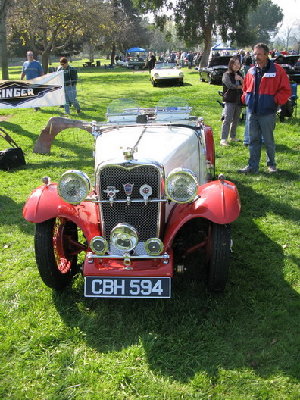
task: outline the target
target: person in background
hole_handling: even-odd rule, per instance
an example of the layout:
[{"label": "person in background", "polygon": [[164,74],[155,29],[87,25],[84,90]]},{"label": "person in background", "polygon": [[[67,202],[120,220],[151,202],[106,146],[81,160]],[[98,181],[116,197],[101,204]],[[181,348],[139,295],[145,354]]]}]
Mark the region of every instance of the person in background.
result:
[{"label": "person in background", "polygon": [[246,53],[243,60],[243,65],[242,70],[243,76],[245,76],[252,65],[253,64],[251,54],[250,56],[250,52],[246,52]]},{"label": "person in background", "polygon": [[[22,81],[26,76],[26,80],[30,80],[41,76],[44,75],[43,69],[41,65],[38,61],[34,59],[33,53],[30,49],[30,51],[27,51],[27,59],[28,60],[23,63],[22,72],[20,78]],[[40,110],[40,108],[35,106],[34,110],[36,111]]]},{"label": "person in background", "polygon": [[228,146],[227,139],[230,133],[230,141],[236,142],[239,141],[236,137],[236,130],[241,112],[242,106],[241,99],[243,78],[241,72],[240,73],[241,64],[238,57],[235,56],[230,59],[228,66],[228,70],[224,73],[222,78],[223,86],[223,98],[225,105],[223,115],[223,121],[221,135],[220,145],[224,146]]},{"label": "person in background", "polygon": [[151,70],[155,67],[156,62],[156,58],[154,54],[150,54],[150,56],[147,62],[147,67],[150,74]]},{"label": "person in background", "polygon": [[256,173],[258,172],[261,155],[262,138],[263,138],[267,154],[267,166],[270,173],[277,172],[275,157],[275,145],[273,133],[275,126],[276,114],[278,106],[286,103],[291,94],[291,89],[288,76],[283,68],[278,64],[272,62],[268,57],[269,53],[269,49],[267,45],[263,43],[258,43],[254,48],[254,57],[255,65],[248,72],[244,79],[242,100],[246,105],[248,114],[247,118],[249,137],[249,149],[250,155],[247,166],[239,170],[240,173]]},{"label": "person in background", "polygon": [[190,51],[187,55],[188,64],[188,68],[191,69],[193,64],[194,54],[191,52]]},{"label": "person in background", "polygon": [[66,57],[60,57],[60,66],[58,67],[58,71],[63,69],[64,73],[64,86],[66,102],[64,106],[65,112],[66,114],[70,114],[70,106],[73,105],[79,115],[80,111],[80,106],[77,100],[77,92],[76,87],[78,78],[77,71],[74,67],[70,66]]}]

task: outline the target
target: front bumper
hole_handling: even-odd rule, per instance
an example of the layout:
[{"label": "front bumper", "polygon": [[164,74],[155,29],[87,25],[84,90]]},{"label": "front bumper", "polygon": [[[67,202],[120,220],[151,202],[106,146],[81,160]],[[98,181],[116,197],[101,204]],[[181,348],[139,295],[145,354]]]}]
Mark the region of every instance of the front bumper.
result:
[{"label": "front bumper", "polygon": [[129,256],[126,262],[126,257],[117,255],[99,256],[89,252],[86,256],[83,267],[83,276],[103,276],[136,277],[173,277],[173,252],[170,251],[160,256],[153,257],[145,256]]},{"label": "front bumper", "polygon": [[183,77],[172,77],[168,76],[170,77],[160,77],[154,78],[152,79],[156,82],[165,81],[176,81],[180,82],[183,81]]}]

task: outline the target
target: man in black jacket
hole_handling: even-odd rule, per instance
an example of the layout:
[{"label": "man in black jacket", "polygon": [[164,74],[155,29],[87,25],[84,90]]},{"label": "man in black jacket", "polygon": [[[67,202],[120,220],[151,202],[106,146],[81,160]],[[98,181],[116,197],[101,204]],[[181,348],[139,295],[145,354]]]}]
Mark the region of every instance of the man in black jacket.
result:
[{"label": "man in black jacket", "polygon": [[73,103],[74,108],[75,107],[78,114],[80,113],[80,106],[77,100],[77,94],[76,87],[78,78],[77,75],[77,70],[73,67],[70,66],[66,57],[62,57],[61,59],[60,57],[60,67],[58,67],[58,70],[63,70],[64,72],[64,86],[66,102],[64,106],[65,112],[66,114],[70,114],[70,107]]}]

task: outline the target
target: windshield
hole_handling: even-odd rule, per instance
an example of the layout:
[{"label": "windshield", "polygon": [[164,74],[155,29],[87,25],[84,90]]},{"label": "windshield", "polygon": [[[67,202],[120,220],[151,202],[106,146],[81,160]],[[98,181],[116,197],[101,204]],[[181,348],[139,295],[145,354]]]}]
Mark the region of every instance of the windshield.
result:
[{"label": "windshield", "polygon": [[173,69],[177,67],[176,63],[156,63],[155,65],[155,69]]},{"label": "windshield", "polygon": [[224,56],[222,57],[214,57],[210,60],[209,64],[209,68],[210,67],[221,65],[225,65],[227,66],[231,57],[232,56]]},{"label": "windshield", "polygon": [[108,122],[114,123],[139,122],[144,123],[152,119],[163,121],[173,121],[181,119],[188,119],[192,110],[187,101],[188,100],[175,96],[169,96],[161,99],[157,104],[155,108],[140,108],[134,100],[123,98],[114,100],[107,108],[107,116]]},{"label": "windshield", "polygon": [[138,105],[136,104],[134,100],[126,98],[121,98],[112,101],[107,108],[107,115],[111,115],[130,114],[137,114],[137,113],[139,109]]}]

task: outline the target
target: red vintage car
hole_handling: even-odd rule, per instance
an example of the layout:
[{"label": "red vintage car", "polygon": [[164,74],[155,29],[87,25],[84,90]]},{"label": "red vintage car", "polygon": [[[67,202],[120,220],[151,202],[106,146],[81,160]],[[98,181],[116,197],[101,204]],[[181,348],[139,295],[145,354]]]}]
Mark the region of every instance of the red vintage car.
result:
[{"label": "red vintage car", "polygon": [[[228,279],[231,244],[230,224],[239,217],[240,201],[236,185],[222,177],[214,178],[215,163],[213,133],[211,128],[205,125],[202,119],[190,115],[191,109],[186,105],[176,105],[160,105],[153,109],[145,109],[129,107],[112,107],[108,113],[108,122],[104,124],[93,123],[92,132],[95,138],[95,173],[93,187],[84,172],[72,169],[67,171],[54,183],[45,177],[43,185],[35,189],[25,204],[23,213],[26,220],[35,224],[35,250],[37,266],[42,279],[49,287],[60,290],[70,284],[75,274],[82,273],[84,278],[84,296],[89,297],[171,298],[171,282],[174,275],[188,273],[191,267],[190,256],[195,255],[195,268],[205,272],[209,288],[213,291],[223,291]],[[78,263],[78,257],[81,252],[85,255],[82,264]]]}]

